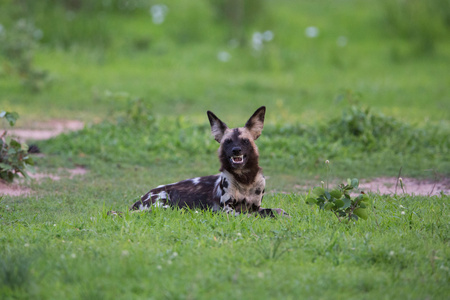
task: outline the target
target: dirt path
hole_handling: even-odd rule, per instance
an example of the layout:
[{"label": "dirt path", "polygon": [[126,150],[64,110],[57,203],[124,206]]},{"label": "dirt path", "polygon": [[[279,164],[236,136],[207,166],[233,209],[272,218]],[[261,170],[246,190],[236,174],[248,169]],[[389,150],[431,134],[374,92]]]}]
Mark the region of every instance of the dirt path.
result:
[{"label": "dirt path", "polygon": [[12,136],[17,138],[21,142],[27,142],[31,140],[44,140],[49,139],[63,133],[67,132],[80,130],[84,128],[84,123],[80,121],[74,120],[53,120],[46,122],[35,122],[31,124],[32,128],[22,129],[14,129],[8,130],[8,134]]}]

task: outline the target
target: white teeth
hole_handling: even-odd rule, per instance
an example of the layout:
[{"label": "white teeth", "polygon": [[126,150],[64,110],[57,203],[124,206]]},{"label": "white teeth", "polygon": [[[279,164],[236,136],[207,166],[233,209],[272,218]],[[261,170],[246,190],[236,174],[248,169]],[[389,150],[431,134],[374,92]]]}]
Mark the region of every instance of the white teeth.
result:
[{"label": "white teeth", "polygon": [[243,161],[243,155],[239,155],[241,156],[232,156],[231,159],[233,163],[242,163]]}]

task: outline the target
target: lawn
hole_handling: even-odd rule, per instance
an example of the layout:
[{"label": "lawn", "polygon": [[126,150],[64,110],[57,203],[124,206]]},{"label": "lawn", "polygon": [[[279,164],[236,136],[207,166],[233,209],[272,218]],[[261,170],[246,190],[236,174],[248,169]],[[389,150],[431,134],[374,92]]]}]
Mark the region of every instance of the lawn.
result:
[{"label": "lawn", "polygon": [[[0,299],[239,299],[275,298],[292,299],[445,299],[450,292],[449,195],[412,195],[401,192],[387,196],[369,192],[368,219],[347,222],[304,202],[311,195],[296,188],[312,189],[323,181],[333,187],[349,178],[365,179],[400,176],[431,180],[446,179],[450,176],[450,87],[447,68],[450,62],[450,43],[446,1],[390,1],[245,1],[245,19],[240,18],[233,1],[161,1],[164,7],[153,1],[47,1],[32,3],[0,0],[4,8],[0,12],[0,109],[20,113],[16,128],[32,128],[37,121],[76,119],[85,122],[84,129],[41,141],[28,141],[38,146],[43,155],[33,156],[38,172],[59,173],[61,180],[44,179],[19,182],[19,186],[32,189],[32,194],[17,196],[0,195]],[[206,111],[211,110],[231,127],[241,126],[260,105],[268,106],[263,134],[257,142],[268,187],[263,206],[284,208],[292,217],[268,219],[212,213],[208,211],[155,209],[149,213],[125,213],[122,217],[106,215],[109,210],[125,211],[138,197],[157,185],[218,173],[217,144],[211,136]],[[83,176],[66,176],[63,170],[78,167],[88,170]],[[159,8],[163,22],[154,14]],[[328,173],[324,160],[330,160]]]}]

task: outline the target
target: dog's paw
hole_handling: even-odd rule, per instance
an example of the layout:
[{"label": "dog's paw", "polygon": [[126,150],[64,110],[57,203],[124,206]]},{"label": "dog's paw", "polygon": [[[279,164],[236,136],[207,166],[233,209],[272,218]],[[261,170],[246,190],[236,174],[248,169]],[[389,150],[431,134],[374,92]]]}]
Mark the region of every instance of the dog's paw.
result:
[{"label": "dog's paw", "polygon": [[283,209],[277,208],[270,209],[260,208],[258,212],[258,214],[262,216],[263,217],[272,217],[281,216],[290,218],[290,215],[286,213]]},{"label": "dog's paw", "polygon": [[280,216],[285,217],[291,218],[290,217],[290,216],[287,212],[282,209],[278,208],[273,209],[271,210],[273,211]]},{"label": "dog's paw", "polygon": [[109,216],[121,216],[122,214],[122,212],[116,211],[108,211],[107,214]]}]

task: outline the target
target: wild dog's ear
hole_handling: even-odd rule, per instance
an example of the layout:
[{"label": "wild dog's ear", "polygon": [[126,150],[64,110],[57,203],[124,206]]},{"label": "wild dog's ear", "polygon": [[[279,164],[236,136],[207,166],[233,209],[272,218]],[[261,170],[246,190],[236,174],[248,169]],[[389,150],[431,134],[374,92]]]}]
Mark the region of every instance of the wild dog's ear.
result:
[{"label": "wild dog's ear", "polygon": [[219,119],[215,114],[210,111],[207,111],[208,118],[211,126],[211,131],[216,141],[220,143],[225,132],[228,128],[226,124]]},{"label": "wild dog's ear", "polygon": [[263,106],[256,110],[256,111],[250,118],[245,125],[245,129],[246,127],[250,132],[253,137],[254,141],[255,140],[260,136],[263,129],[266,108],[267,107]]}]

